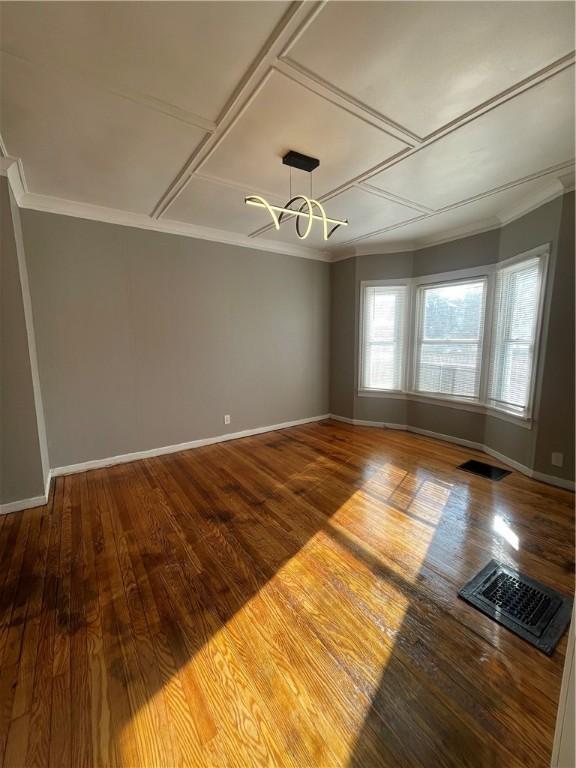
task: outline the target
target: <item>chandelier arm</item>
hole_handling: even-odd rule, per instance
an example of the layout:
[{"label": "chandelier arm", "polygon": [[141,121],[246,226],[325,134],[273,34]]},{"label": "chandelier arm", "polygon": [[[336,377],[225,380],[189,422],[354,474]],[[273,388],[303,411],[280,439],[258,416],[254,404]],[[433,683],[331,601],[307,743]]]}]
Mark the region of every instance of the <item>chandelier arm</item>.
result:
[{"label": "chandelier arm", "polygon": [[272,207],[264,198],[258,195],[252,195],[245,198],[245,203],[249,203],[256,204],[260,205],[267,209],[271,216],[276,229],[279,230],[279,218],[276,214]]},{"label": "chandelier arm", "polygon": [[327,218],[326,213],[322,205],[316,200],[312,198],[311,203],[317,207],[320,212],[322,218],[323,234],[323,239],[327,240],[329,236],[328,233],[328,229]]},{"label": "chandelier arm", "polygon": [[[283,219],[290,215],[290,211],[288,210],[293,203],[298,200],[302,198],[302,195],[295,195],[286,203],[284,207],[281,211],[278,217],[279,222],[282,222]],[[294,210],[294,214],[300,213],[302,212],[303,204],[298,211]]]}]

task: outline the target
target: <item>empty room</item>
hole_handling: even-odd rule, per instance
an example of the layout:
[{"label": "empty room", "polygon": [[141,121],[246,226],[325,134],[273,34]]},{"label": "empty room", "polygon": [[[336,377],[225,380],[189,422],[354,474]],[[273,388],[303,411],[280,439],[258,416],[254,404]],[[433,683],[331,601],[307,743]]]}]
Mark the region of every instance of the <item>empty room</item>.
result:
[{"label": "empty room", "polygon": [[560,1],[398,1],[0,2],[0,767],[21,768],[575,768],[574,592],[575,552],[575,3]]}]

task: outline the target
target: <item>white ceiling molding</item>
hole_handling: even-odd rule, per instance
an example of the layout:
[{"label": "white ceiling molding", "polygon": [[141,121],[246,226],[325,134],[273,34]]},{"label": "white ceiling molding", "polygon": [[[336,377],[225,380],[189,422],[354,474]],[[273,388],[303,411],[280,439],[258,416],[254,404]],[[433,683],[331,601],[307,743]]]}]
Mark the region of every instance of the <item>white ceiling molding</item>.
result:
[{"label": "white ceiling molding", "polygon": [[216,126],[214,122],[187,110],[144,93],[141,93],[127,87],[88,73],[55,65],[49,62],[28,59],[3,50],[3,55],[32,66],[57,73],[62,73],[69,77],[83,82],[99,89],[136,103],[153,110],[200,129],[207,133],[213,132]]},{"label": "white ceiling molding", "polygon": [[263,239],[257,240],[231,232],[176,221],[155,219],[145,214],[133,213],[117,209],[110,208],[27,192],[23,190],[17,162],[8,169],[7,174],[17,202],[21,208],[62,215],[171,234],[275,253],[322,261],[331,261],[329,252],[282,242],[275,242]]},{"label": "white ceiling molding", "polygon": [[[422,216],[365,234],[348,241],[342,245],[350,244],[371,238],[381,234],[410,225],[425,218],[432,218],[439,215],[496,195],[502,192],[559,172],[574,167],[574,160],[570,162],[551,167],[484,192],[477,195],[433,211]],[[561,193],[557,190],[562,188],[560,181],[554,177],[541,193],[542,201],[533,205],[531,196],[526,202],[522,201],[513,209],[519,211],[518,215],[514,213],[509,220],[519,217],[539,206]],[[365,189],[366,185],[362,183],[361,188]],[[498,220],[502,221],[499,214]],[[407,201],[405,205],[411,205]]]},{"label": "white ceiling molding", "polygon": [[[393,243],[386,243],[381,245],[375,244],[370,244],[359,246],[354,249],[354,255],[358,256],[371,255],[391,255],[403,253],[411,253],[417,249],[416,243],[412,241],[402,242]],[[342,258],[349,258],[346,256]]]},{"label": "white ceiling molding", "polygon": [[438,237],[427,237],[421,238],[415,241],[415,250],[417,250],[460,240],[466,238],[471,237],[501,228],[501,224],[498,219],[494,218],[475,223],[475,224],[468,227],[455,228]]},{"label": "white ceiling molding", "polygon": [[559,178],[555,178],[550,180],[542,188],[527,196],[520,203],[501,212],[498,217],[502,225],[507,224],[529,213],[530,212],[565,193],[565,189]]},{"label": "white ceiling molding", "polygon": [[0,132],[0,156],[4,157],[5,158],[9,157],[9,153],[8,152],[3,138]]},{"label": "white ceiling molding", "polygon": [[7,172],[9,168],[12,164],[16,162],[14,158],[2,156],[0,154],[0,175],[7,176]]},{"label": "white ceiling molding", "polygon": [[165,214],[170,205],[180,192],[184,189],[192,174],[203,165],[243,113],[266,78],[270,76],[273,65],[296,34],[300,34],[313,19],[322,7],[323,3],[314,3],[311,11],[307,3],[294,3],[289,9],[254,63],[242,80],[217,119],[215,131],[197,148],[179,174],[159,200],[151,215],[157,219]]},{"label": "white ceiling molding", "polygon": [[28,193],[24,172],[23,165],[20,159],[15,159],[7,168],[6,174],[8,178],[15,200],[19,207],[22,207],[22,202]]},{"label": "white ceiling molding", "polygon": [[484,114],[519,95],[530,88],[550,78],[575,64],[575,53],[571,54],[552,65],[537,73],[531,78],[523,81],[516,87],[510,89],[491,100],[489,104],[482,105],[471,111],[461,120],[453,122],[427,137],[421,143],[406,151],[388,159],[354,178],[337,188],[331,191],[330,195],[335,195],[354,185],[360,185],[395,165],[435,143],[448,134],[469,123]]},{"label": "white ceiling molding", "polygon": [[[519,30],[503,29],[501,69],[493,65],[488,88],[484,82],[492,43],[490,36],[503,16],[496,13],[483,29],[475,52],[461,47],[429,76],[422,56],[399,56],[390,67],[367,3],[364,18],[350,9],[332,29],[326,17],[334,18],[336,3],[295,1],[272,16],[230,80],[230,85],[201,117],[207,102],[203,90],[191,94],[184,66],[184,100],[170,86],[175,72],[169,68],[152,87],[150,79],[126,76],[123,68],[98,67],[99,42],[92,46],[90,59],[81,48],[66,59],[54,54],[59,38],[42,45],[50,24],[36,22],[29,12],[12,11],[12,33],[5,36],[8,57],[34,65],[86,83],[74,104],[80,122],[70,120],[79,144],[58,146],[58,127],[65,127],[67,90],[58,83],[64,102],[59,104],[37,74],[24,82],[12,78],[5,127],[12,154],[0,139],[0,169],[7,173],[19,206],[311,258],[340,260],[354,253],[403,251],[454,240],[508,223],[574,186],[572,150],[568,139],[571,72],[575,59],[564,10],[537,10]],[[324,153],[318,200],[324,203],[343,195],[336,203],[358,227],[339,232],[329,243],[307,248],[298,241],[281,241],[270,223],[253,230],[254,221],[242,217],[243,198],[261,178],[257,191],[273,199],[274,167],[264,163],[263,138],[276,135],[276,145],[265,150],[274,156],[287,140],[291,148],[312,153],[317,137]],[[126,116],[127,131],[115,131],[105,109],[95,110],[88,126],[81,122],[91,100],[83,98],[93,86],[188,124],[190,128],[165,120],[139,155],[128,161],[131,137],[138,143],[138,116]],[[346,59],[346,42],[356,22],[373,44],[371,58],[365,58],[365,90],[360,71],[347,66],[338,74],[338,63]],[[404,110],[404,81],[419,85],[422,100]],[[126,39],[140,48],[140,37],[118,36],[109,52],[121,63]],[[89,142],[93,136],[108,136],[118,155],[109,156]],[[456,25],[447,32],[438,21],[435,34],[448,44],[467,28]],[[58,30],[75,15],[42,16]],[[156,27],[149,26],[142,42],[157,51]],[[427,101],[429,91],[442,98],[443,83],[450,82],[444,106]],[[361,59],[367,49],[362,35],[348,50]],[[292,117],[300,100],[307,104],[304,121]],[[55,133],[32,133],[42,130],[43,108]],[[217,38],[202,40],[203,56],[210,53]],[[403,13],[390,4],[389,19],[394,24]],[[179,16],[161,15],[169,32]],[[111,102],[109,116],[130,106]],[[141,188],[147,195],[140,207],[133,202]],[[142,61],[153,76],[154,55]],[[187,63],[185,42],[175,51]],[[110,180],[127,184],[121,196]],[[27,186],[21,157],[25,160],[32,189]],[[409,37],[413,20],[399,30]],[[458,18],[463,26],[470,16],[463,10]],[[128,11],[124,22],[131,31],[133,18]],[[527,46],[525,34],[543,46]],[[161,119],[141,110],[140,119]],[[257,131],[274,114],[268,131]],[[56,186],[65,169],[67,186]],[[385,77],[389,98],[381,97]],[[321,28],[320,44],[310,46]],[[142,213],[120,210],[125,204]],[[95,201],[81,204],[65,197]],[[252,17],[239,14],[237,24]],[[207,63],[218,68],[218,56]],[[161,100],[168,91],[171,103]],[[190,136],[199,127],[204,134]],[[170,138],[173,129],[180,143]]]},{"label": "white ceiling molding", "polygon": [[[357,246],[354,250],[354,255],[358,256],[373,255],[390,255],[402,253],[408,253],[434,246],[456,241],[497,229],[503,227],[499,221],[490,220],[482,222],[468,228],[464,227],[453,230],[445,236],[439,237],[421,238],[416,240],[406,241],[399,241],[395,243],[386,243],[381,245],[375,244],[368,244]],[[350,258],[349,254],[341,258]],[[342,259],[333,259],[334,262]]]},{"label": "white ceiling molding", "polygon": [[[320,201],[324,202],[354,186],[369,188],[371,192],[376,188],[369,181],[384,171],[403,162],[407,158],[419,152],[460,128],[543,82],[573,66],[576,60],[575,52],[571,52],[504,91],[424,138],[420,142],[389,158],[320,197]],[[417,202],[396,196],[388,197],[423,212],[433,210]],[[339,101],[339,97],[350,99],[324,82],[322,86],[332,93],[331,102],[345,109],[344,104]],[[373,111],[365,111],[365,120],[381,130],[390,133],[388,129],[370,119]],[[478,196],[460,201],[454,205],[464,205],[485,195],[492,194],[498,190],[490,190]],[[273,228],[270,223],[254,232],[253,236],[260,236]],[[375,233],[366,233],[361,239],[371,237],[378,233],[389,231],[389,228],[384,228]],[[531,176],[510,182],[509,186],[513,186],[535,176]],[[359,117],[363,107],[358,101],[354,114]],[[435,210],[435,212],[442,212],[449,209],[449,205]],[[381,190],[383,196],[390,195],[388,191]],[[547,170],[543,173],[555,172],[556,166],[551,171]],[[317,91],[308,84],[309,90]],[[345,241],[351,243],[357,240]],[[327,98],[326,94],[320,94]]]},{"label": "white ceiling molding", "polygon": [[558,178],[563,187],[565,193],[572,192],[575,188],[575,172],[573,167],[572,170],[568,173]]},{"label": "white ceiling molding", "polygon": [[[357,245],[354,249],[354,255],[358,256],[380,254],[384,255],[402,252],[409,252],[462,239],[498,229],[520,218],[543,205],[555,199],[568,191],[561,183],[559,179],[551,179],[547,185],[525,198],[522,205],[516,205],[500,213],[496,218],[476,223],[470,226],[454,229],[439,237],[427,237],[411,241],[399,241],[395,243]],[[332,260],[336,261],[351,257],[348,251],[345,255]]]},{"label": "white ceiling molding", "polygon": [[371,194],[389,201],[399,203],[415,210],[425,213],[434,213],[435,210],[414,201],[393,194],[364,182],[355,186]]},{"label": "white ceiling molding", "polygon": [[304,68],[289,59],[280,59],[274,65],[275,69],[309,90],[345,110],[350,112],[364,121],[402,141],[409,147],[413,147],[422,142],[421,138],[357,100],[346,94],[327,82],[309,72]]},{"label": "white ceiling molding", "polygon": [[428,143],[440,137],[487,112],[497,107],[518,95],[574,65],[576,58],[576,53],[573,51],[566,55],[546,66],[490,99],[477,106],[457,119],[448,123],[441,128],[425,137],[424,142]]}]

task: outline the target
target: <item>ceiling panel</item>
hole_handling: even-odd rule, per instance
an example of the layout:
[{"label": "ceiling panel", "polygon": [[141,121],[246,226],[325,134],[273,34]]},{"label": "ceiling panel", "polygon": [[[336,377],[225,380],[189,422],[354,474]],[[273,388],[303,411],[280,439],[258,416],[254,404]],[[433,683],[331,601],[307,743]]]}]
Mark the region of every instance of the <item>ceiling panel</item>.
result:
[{"label": "ceiling panel", "polygon": [[[365,233],[422,216],[421,212],[355,187],[332,198],[323,204],[327,216],[342,220],[349,219],[349,225],[340,227],[327,242],[323,240],[322,222],[315,221],[309,236],[303,241],[298,240],[295,227],[295,219],[284,222],[278,231],[274,229],[266,231],[262,236],[268,239],[292,242],[301,242],[306,245],[321,248],[334,247]],[[260,219],[266,223],[269,218],[263,210]],[[307,226],[307,220],[303,220],[303,227]]]},{"label": "ceiling panel", "polygon": [[7,56],[2,56],[2,89],[0,107],[0,126],[9,154],[23,158],[27,182],[32,192],[136,212],[149,213],[204,134],[202,131],[130,101],[98,89],[89,88],[78,80],[60,76]]},{"label": "ceiling panel", "polygon": [[383,233],[376,234],[358,241],[356,245],[362,246],[380,243],[387,245],[404,241],[411,241],[417,244],[423,241],[446,237],[457,236],[460,232],[467,233],[471,230],[500,226],[499,216],[518,206],[529,209],[529,204],[540,191],[549,191],[554,177],[546,177],[518,185],[470,203],[458,207]]},{"label": "ceiling panel", "polygon": [[193,177],[183,191],[165,213],[163,219],[175,220],[239,233],[247,235],[264,224],[265,219],[261,211],[244,203],[244,199],[248,192],[244,192],[240,189],[198,177]]},{"label": "ceiling panel", "polygon": [[371,185],[437,209],[572,159],[574,155],[574,69],[571,67],[481,116],[370,179]]},{"label": "ceiling panel", "polygon": [[211,120],[215,120],[223,106],[289,6],[287,2],[2,2],[2,49],[24,58],[85,73],[177,106]]},{"label": "ceiling panel", "polygon": [[570,2],[334,2],[327,5],[289,53],[289,57],[328,82],[420,136],[429,134],[571,51],[574,46],[574,4]]},{"label": "ceiling panel", "polygon": [[[268,79],[246,110],[203,167],[203,171],[211,176],[234,181],[250,188],[253,193],[269,192],[278,196],[281,205],[289,198],[288,168],[281,163],[282,156],[290,149],[320,158],[321,165],[313,174],[313,192],[317,196],[327,192],[406,148],[405,144],[336,106],[275,71]],[[309,192],[309,175],[304,172],[294,171],[293,191]]]}]

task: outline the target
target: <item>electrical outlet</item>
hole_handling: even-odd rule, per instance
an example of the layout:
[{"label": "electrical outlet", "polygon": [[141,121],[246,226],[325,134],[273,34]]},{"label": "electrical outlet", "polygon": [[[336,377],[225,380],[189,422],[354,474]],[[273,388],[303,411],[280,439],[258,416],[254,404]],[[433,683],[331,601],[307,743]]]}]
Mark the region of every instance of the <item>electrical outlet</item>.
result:
[{"label": "electrical outlet", "polygon": [[224,415],[224,424],[229,426],[231,419],[230,415]]},{"label": "electrical outlet", "polygon": [[562,453],[558,452],[553,452],[551,455],[551,464],[554,466],[558,467],[562,467],[564,458]]}]

